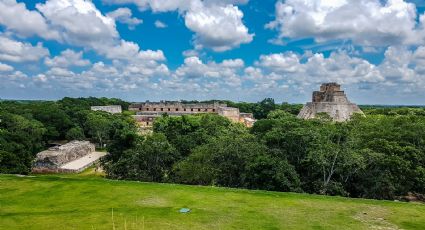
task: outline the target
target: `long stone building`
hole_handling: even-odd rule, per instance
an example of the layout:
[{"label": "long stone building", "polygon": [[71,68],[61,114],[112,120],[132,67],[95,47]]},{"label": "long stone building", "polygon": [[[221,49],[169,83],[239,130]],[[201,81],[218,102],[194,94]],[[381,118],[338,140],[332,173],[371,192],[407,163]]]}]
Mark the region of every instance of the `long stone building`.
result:
[{"label": "long stone building", "polygon": [[238,108],[229,107],[225,104],[219,103],[195,103],[167,102],[147,102],[141,103],[136,103],[129,106],[129,111],[134,111],[137,113],[134,117],[138,123],[142,127],[152,127],[154,120],[158,117],[165,113],[171,116],[178,116],[202,113],[214,113],[226,117],[234,122],[241,122],[250,127],[255,121],[251,113],[240,113]]},{"label": "long stone building", "polygon": [[348,100],[346,95],[339,84],[334,82],[330,83],[325,83],[321,85],[319,91],[314,91],[312,97],[312,102],[308,102],[302,109],[298,115],[299,118],[308,119],[315,118],[318,113],[327,113],[335,121],[340,121],[338,122],[349,120],[351,116],[355,113],[363,113],[360,109],[356,104],[352,103]]},{"label": "long stone building", "polygon": [[96,111],[103,111],[114,114],[118,113],[122,113],[122,109],[121,105],[110,105],[106,106],[91,106],[91,110]]}]

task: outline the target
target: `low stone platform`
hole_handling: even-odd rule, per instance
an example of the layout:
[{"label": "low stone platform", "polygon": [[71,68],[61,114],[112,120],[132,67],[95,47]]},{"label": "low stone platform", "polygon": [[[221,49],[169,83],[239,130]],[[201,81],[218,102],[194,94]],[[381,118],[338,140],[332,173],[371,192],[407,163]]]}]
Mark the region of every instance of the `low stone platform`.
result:
[{"label": "low stone platform", "polygon": [[75,173],[80,172],[94,164],[94,163],[107,154],[106,152],[93,152],[89,154],[76,160],[69,162],[58,168],[62,172],[68,172]]},{"label": "low stone platform", "polygon": [[107,154],[103,152],[95,152],[95,145],[87,141],[72,141],[63,145],[52,147],[47,150],[41,152],[37,154],[36,158],[33,164],[32,173],[74,173],[79,172],[83,170],[93,164],[103,156]]}]

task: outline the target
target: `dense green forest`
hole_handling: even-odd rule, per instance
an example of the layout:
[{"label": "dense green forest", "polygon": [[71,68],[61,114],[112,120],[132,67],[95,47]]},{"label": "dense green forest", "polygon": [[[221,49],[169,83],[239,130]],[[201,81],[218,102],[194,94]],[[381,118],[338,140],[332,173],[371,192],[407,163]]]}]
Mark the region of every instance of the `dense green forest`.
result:
[{"label": "dense green forest", "polygon": [[91,105],[100,105],[119,104],[128,109],[128,103],[118,99],[98,98],[89,97],[91,98],[64,98],[56,102],[48,101],[0,101],[0,173],[20,173],[25,174],[30,172],[32,163],[35,157],[36,153],[47,148],[50,142],[66,140],[89,140],[102,146],[112,140],[115,130],[123,126],[130,127],[135,127],[134,121],[127,115],[112,115],[105,112],[97,112],[89,110]]},{"label": "dense green forest", "polygon": [[61,140],[86,139],[106,148],[109,153],[102,161],[107,177],[115,179],[222,186],[255,189],[301,192],[382,199],[395,199],[410,192],[425,194],[425,108],[369,106],[362,107],[366,116],[355,115],[349,122],[333,123],[325,113],[317,119],[303,120],[295,118],[302,105],[277,104],[270,98],[257,103],[237,103],[225,101],[229,106],[237,107],[243,112],[252,112],[258,120],[252,128],[247,128],[240,124],[231,122],[225,118],[214,114],[202,114],[174,117],[165,115],[155,121],[153,134],[139,135],[135,124],[128,112],[116,115],[100,112],[89,111],[91,105],[121,104],[126,109],[129,104],[118,99],[96,98],[66,98],[55,102],[28,102],[0,101],[0,173],[29,173],[32,161],[38,151],[45,149],[50,141]]}]

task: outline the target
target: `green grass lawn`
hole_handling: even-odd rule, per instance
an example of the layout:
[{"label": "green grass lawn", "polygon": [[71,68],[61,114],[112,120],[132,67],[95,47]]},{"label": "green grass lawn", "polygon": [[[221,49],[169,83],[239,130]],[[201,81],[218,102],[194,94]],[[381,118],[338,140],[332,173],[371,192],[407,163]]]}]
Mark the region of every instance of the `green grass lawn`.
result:
[{"label": "green grass lawn", "polygon": [[[13,175],[0,175],[0,229],[41,229],[45,230],[86,229],[280,229],[425,229],[425,205],[421,204],[344,198],[302,194],[271,192],[209,187],[118,181],[104,179],[86,172],[79,175],[36,175],[32,177],[20,177]],[[179,209],[184,207],[192,209],[190,213],[179,213]]]}]

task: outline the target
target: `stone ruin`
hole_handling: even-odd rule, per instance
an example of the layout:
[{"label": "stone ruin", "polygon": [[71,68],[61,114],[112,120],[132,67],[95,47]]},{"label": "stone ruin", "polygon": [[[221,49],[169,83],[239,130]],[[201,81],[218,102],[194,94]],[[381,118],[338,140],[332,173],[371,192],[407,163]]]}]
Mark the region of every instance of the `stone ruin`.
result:
[{"label": "stone ruin", "polygon": [[41,152],[37,154],[36,159],[33,165],[33,173],[52,172],[61,172],[61,166],[69,162],[76,160],[89,154],[95,151],[95,145],[87,141],[73,141],[66,144],[59,146],[52,147],[47,150]]},{"label": "stone ruin", "polygon": [[121,105],[110,105],[106,106],[91,106],[91,110],[94,111],[102,111],[107,112],[113,114],[122,113],[122,109]]},{"label": "stone ruin", "polygon": [[172,101],[150,102],[148,101],[143,103],[135,103],[130,105],[129,108],[130,111],[135,111],[137,114],[133,116],[141,129],[150,128],[152,127],[155,119],[166,113],[170,116],[178,116],[195,114],[204,113],[213,113],[227,118],[234,122],[239,122],[249,127],[251,127],[255,121],[253,115],[249,113],[240,113],[239,108],[229,107],[228,108],[227,104],[214,102],[215,103],[184,103],[177,101]]},{"label": "stone ruin", "polygon": [[356,104],[350,102],[347,98],[344,92],[339,84],[332,82],[334,83],[325,83],[320,86],[320,91],[313,91],[312,102],[308,102],[302,109],[298,115],[299,118],[306,119],[311,119],[316,117],[320,113],[325,113],[329,115],[334,121],[340,122],[349,120],[351,116],[355,113],[359,113],[364,114]]}]

